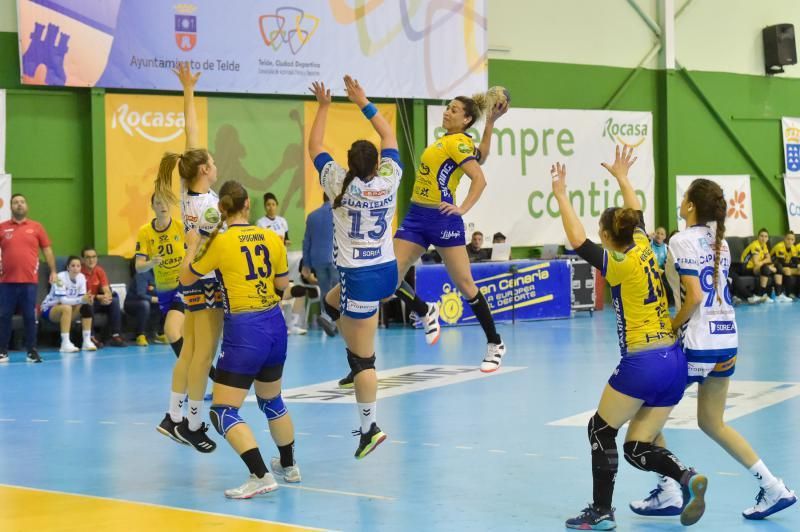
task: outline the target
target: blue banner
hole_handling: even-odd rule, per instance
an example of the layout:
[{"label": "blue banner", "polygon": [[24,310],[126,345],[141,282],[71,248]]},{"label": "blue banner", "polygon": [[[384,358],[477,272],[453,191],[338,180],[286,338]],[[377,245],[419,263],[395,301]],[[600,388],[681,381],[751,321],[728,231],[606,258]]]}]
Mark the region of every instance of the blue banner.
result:
[{"label": "blue banner", "polygon": [[[561,260],[545,261],[522,260],[496,263],[475,263],[471,265],[473,278],[486,299],[496,321],[522,320],[568,318],[571,313],[571,278],[569,263]],[[416,291],[423,300],[440,303],[440,318],[444,325],[456,325],[477,323],[476,317],[452,281],[443,264],[417,266],[416,271]]]}]

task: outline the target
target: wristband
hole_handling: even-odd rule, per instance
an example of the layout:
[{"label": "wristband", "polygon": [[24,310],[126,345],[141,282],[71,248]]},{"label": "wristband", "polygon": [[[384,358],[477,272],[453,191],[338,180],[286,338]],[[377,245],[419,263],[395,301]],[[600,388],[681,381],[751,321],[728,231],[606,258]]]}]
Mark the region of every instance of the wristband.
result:
[{"label": "wristband", "polygon": [[368,104],[364,106],[361,110],[363,114],[368,120],[375,116],[376,115],[378,111],[376,106],[372,103],[368,103]]}]

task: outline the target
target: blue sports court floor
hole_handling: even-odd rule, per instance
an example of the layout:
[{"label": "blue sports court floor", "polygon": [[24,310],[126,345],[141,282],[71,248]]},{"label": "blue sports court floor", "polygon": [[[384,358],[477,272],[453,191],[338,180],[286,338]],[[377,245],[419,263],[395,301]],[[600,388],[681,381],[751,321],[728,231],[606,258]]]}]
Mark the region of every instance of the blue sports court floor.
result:
[{"label": "blue sports court floor", "polygon": [[[564,519],[577,513],[591,497],[590,461],[585,424],[618,357],[613,314],[608,310],[567,320],[499,326],[509,349],[502,369],[492,376],[481,376],[476,369],[482,356],[483,336],[477,327],[445,329],[438,346],[427,347],[420,333],[399,327],[380,331],[378,362],[380,370],[393,370],[387,397],[379,401],[378,421],[390,439],[362,462],[352,459],[357,442],[349,433],[358,423],[354,405],[340,402],[332,387],[295,389],[338,379],[347,372],[342,341],[321,336],[291,337],[284,384],[288,395],[308,401],[289,403],[297,431],[297,455],[304,482],[249,501],[225,500],[222,490],[240,484],[247,475],[243,463],[215,432],[218,450],[206,456],[168,440],[154,431],[166,408],[173,356],[167,347],[111,349],[75,356],[43,351],[44,364],[27,364],[18,352],[0,372],[0,530],[293,530],[302,528],[384,531],[455,530],[461,531],[562,530]],[[797,338],[800,303],[738,308],[742,344],[728,416],[789,488],[800,489],[800,354]],[[758,486],[748,473],[691,424],[691,392],[671,423],[680,427],[666,430],[670,449],[709,476],[708,511],[696,530],[800,531],[800,507],[793,507],[764,522],[746,522],[739,513],[753,502]],[[621,462],[615,499],[620,530],[680,530],[676,518],[641,518],[627,509],[628,500],[646,495],[656,478]],[[241,414],[260,434],[265,458],[277,454],[255,403],[246,403]]]}]

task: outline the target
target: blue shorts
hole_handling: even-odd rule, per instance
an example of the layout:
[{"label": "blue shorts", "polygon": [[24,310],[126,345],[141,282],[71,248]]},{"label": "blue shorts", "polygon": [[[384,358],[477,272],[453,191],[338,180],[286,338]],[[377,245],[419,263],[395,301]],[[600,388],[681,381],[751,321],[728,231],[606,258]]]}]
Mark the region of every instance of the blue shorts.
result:
[{"label": "blue shorts", "polygon": [[439,247],[453,247],[466,245],[464,221],[460,215],[447,215],[440,212],[437,207],[425,207],[412,203],[408,212],[395,234],[395,238],[401,239],[415,243],[426,249],[431,245]]},{"label": "blue shorts", "polygon": [[680,402],[687,384],[687,360],[680,346],[677,342],[673,346],[630,354],[623,357],[608,382],[611,387],[621,393],[644,401],[644,407],[661,407],[674,406]]},{"label": "blue shorts", "polygon": [[222,309],[224,306],[222,293],[220,284],[217,279],[200,279],[191,285],[181,287],[186,312],[192,312],[215,308]]},{"label": "blue shorts", "polygon": [[216,364],[217,371],[251,377],[258,376],[264,369],[283,365],[286,359],[287,347],[287,332],[285,320],[278,304],[269,310],[227,315],[224,321],[221,353]]},{"label": "blue shorts", "polygon": [[376,265],[357,268],[339,268],[341,289],[340,302],[340,310],[346,316],[357,319],[366,319],[374,315],[377,311],[381,300],[391,297],[396,291],[398,283],[397,261],[393,261]]},{"label": "blue shorts", "polygon": [[184,313],[184,304],[181,292],[179,288],[175,288],[175,289],[163,292],[157,292],[156,294],[160,310],[163,316],[166,316],[168,312],[173,310]]},{"label": "blue shorts", "polygon": [[688,383],[702,382],[708,377],[730,377],[734,374],[737,355],[737,348],[723,349],[713,351],[685,349],[688,366]]}]

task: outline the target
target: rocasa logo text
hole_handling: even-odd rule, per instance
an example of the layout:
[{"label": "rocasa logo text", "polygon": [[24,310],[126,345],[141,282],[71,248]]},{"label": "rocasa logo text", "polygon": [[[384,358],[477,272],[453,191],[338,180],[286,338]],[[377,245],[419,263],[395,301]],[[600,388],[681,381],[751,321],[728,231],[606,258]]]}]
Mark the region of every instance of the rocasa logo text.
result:
[{"label": "rocasa logo text", "polygon": [[179,112],[145,111],[141,112],[130,109],[128,104],[121,104],[112,115],[111,124],[112,129],[119,127],[130,136],[138,135],[152,142],[161,143],[169,142],[183,134],[185,123],[184,113]]},{"label": "rocasa logo text", "polygon": [[646,139],[648,134],[648,125],[645,123],[623,123],[615,122],[613,118],[609,118],[604,125],[602,137],[607,137],[616,144],[619,143],[632,147],[637,147],[643,143]]}]

